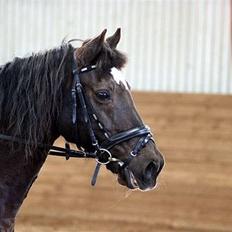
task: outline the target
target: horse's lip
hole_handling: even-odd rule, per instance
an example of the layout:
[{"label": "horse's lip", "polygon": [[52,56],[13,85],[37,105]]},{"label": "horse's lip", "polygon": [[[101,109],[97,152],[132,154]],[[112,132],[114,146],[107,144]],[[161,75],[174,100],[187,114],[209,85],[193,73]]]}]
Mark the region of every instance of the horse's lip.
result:
[{"label": "horse's lip", "polygon": [[138,188],[138,184],[136,179],[134,175],[130,170],[129,172],[129,176],[130,176],[129,180],[131,185],[132,185],[134,189],[137,188]]},{"label": "horse's lip", "polygon": [[[130,189],[139,190],[143,192],[152,190],[153,189],[157,186],[156,182],[154,186],[148,185],[139,180],[136,179],[132,171],[128,170],[121,170],[118,174],[118,181],[120,185],[126,186]],[[127,172],[127,176],[126,174]]]},{"label": "horse's lip", "polygon": [[122,186],[126,186],[131,189],[138,189],[139,187],[136,179],[133,173],[129,170],[122,170],[118,175],[118,180],[119,184],[124,185]]}]

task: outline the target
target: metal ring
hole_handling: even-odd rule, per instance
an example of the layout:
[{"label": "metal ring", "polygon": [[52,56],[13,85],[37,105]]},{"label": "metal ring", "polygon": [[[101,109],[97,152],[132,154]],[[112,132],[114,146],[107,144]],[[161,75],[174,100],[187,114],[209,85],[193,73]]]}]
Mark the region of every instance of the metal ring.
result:
[{"label": "metal ring", "polygon": [[108,157],[109,156],[107,161],[106,162],[102,162],[97,158],[96,157],[96,162],[99,162],[97,163],[105,165],[109,163],[110,163],[111,159],[112,159],[112,155],[109,150],[102,148],[101,147],[98,151],[107,153]]},{"label": "metal ring", "polygon": [[132,157],[136,157],[138,155],[132,151],[131,150],[130,154]]}]

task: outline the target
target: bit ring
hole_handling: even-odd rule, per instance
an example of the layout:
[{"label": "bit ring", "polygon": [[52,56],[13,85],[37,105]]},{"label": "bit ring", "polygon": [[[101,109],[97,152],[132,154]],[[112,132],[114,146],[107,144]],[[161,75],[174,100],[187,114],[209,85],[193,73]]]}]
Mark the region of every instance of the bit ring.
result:
[{"label": "bit ring", "polygon": [[106,165],[106,164],[110,163],[111,159],[112,159],[112,155],[109,150],[103,148],[99,148],[99,149],[96,153],[100,152],[101,154],[104,153],[108,156],[108,159],[105,161],[101,161],[99,157],[96,158],[96,162],[100,164]]}]

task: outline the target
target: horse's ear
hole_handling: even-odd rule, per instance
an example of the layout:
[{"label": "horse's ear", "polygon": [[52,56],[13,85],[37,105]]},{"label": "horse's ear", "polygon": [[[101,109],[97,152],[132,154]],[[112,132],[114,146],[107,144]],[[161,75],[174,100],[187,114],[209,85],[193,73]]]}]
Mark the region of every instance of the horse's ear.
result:
[{"label": "horse's ear", "polygon": [[86,42],[84,42],[82,46],[76,50],[76,56],[79,63],[80,61],[80,65],[89,65],[97,56],[100,52],[102,50],[105,38],[105,35],[107,31],[106,28],[100,35],[93,39],[89,40]]},{"label": "horse's ear", "polygon": [[121,35],[121,30],[119,27],[114,34],[110,37],[109,36],[106,40],[109,45],[112,49],[115,49],[116,48],[119,41],[120,41]]}]

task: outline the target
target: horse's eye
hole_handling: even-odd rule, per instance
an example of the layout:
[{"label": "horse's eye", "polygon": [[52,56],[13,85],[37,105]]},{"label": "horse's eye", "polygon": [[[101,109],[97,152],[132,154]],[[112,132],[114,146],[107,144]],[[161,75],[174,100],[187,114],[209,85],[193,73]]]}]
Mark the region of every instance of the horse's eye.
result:
[{"label": "horse's eye", "polygon": [[107,90],[100,90],[96,92],[96,95],[99,100],[103,101],[110,100],[111,96],[110,97],[110,92]]}]

